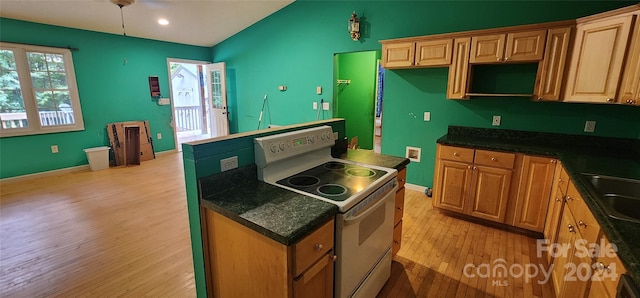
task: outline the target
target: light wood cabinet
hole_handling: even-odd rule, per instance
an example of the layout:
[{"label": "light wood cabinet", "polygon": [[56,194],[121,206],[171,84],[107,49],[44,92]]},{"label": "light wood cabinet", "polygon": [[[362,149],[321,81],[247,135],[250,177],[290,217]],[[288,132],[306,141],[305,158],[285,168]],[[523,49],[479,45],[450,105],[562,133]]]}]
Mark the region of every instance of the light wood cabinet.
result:
[{"label": "light wood cabinet", "polygon": [[562,93],[563,82],[571,35],[573,27],[566,27],[564,28],[556,28],[548,30],[544,58],[539,62],[536,82],[534,89],[534,99],[544,101],[557,101],[561,99]]},{"label": "light wood cabinet", "polygon": [[522,167],[520,171],[520,178],[516,200],[515,216],[513,224],[514,226],[537,232],[542,232],[544,228],[544,222],[546,217],[552,190],[554,172],[557,160],[551,158],[528,156],[524,155],[523,160]]},{"label": "light wood cabinet", "polygon": [[640,105],[640,20],[636,20],[636,22],[632,40],[629,47],[628,59],[623,73],[623,77],[618,99],[618,102],[627,104]]},{"label": "light wood cabinet", "polygon": [[399,43],[395,43],[383,44],[382,51],[382,64],[384,68],[405,68],[410,67],[414,65],[415,55],[415,42],[401,42]]},{"label": "light wood cabinet", "polygon": [[[568,175],[562,164],[558,161],[555,168],[553,182],[551,197],[544,226],[543,234],[545,239],[546,239],[551,243],[556,243],[561,217],[564,206],[565,199],[568,183]],[[552,255],[546,252],[547,264],[551,264],[553,260]]]},{"label": "light wood cabinet", "polygon": [[402,234],[402,219],[404,212],[405,182],[406,184],[406,168],[404,168],[399,171],[397,176],[398,184],[398,188],[396,192],[395,200],[394,223],[393,241],[392,248],[392,258],[396,255],[401,246]]},{"label": "light wood cabinet", "polygon": [[428,66],[447,66],[451,64],[453,40],[451,39],[446,39],[442,40],[433,40],[416,42],[415,66],[421,67]]},{"label": "light wood cabinet", "polygon": [[589,293],[589,298],[612,298],[617,297],[617,286],[621,275],[627,272],[626,268],[622,264],[611,244],[604,234],[600,243],[605,249],[601,249],[593,266],[594,269],[590,292]]},{"label": "light wood cabinet", "polygon": [[537,30],[533,31],[529,31],[500,34],[477,36],[472,37],[471,48],[470,63],[491,63],[514,62],[537,61],[541,60],[543,56],[545,46],[546,30]]},{"label": "light wood cabinet", "polygon": [[484,219],[497,222],[504,222],[511,181],[514,154],[508,153],[438,145],[437,150],[436,174],[434,188],[434,207],[465,214]]},{"label": "light wood cabinet", "polygon": [[447,91],[446,97],[449,99],[467,99],[469,98],[467,94],[469,89],[470,78],[469,67],[469,56],[471,45],[471,38],[456,38],[453,43],[453,54],[451,66],[449,67]]},{"label": "light wood cabinet", "polygon": [[202,207],[205,265],[208,295],[214,297],[305,297],[333,297],[333,261],[334,221],[333,219],[293,245],[287,246],[273,240],[208,208]]},{"label": "light wood cabinet", "polygon": [[576,36],[574,48],[570,60],[564,101],[571,102],[592,102],[603,103],[615,101],[619,85],[632,26],[636,16],[627,14],[622,16],[612,17],[585,23],[578,23],[576,27]]}]

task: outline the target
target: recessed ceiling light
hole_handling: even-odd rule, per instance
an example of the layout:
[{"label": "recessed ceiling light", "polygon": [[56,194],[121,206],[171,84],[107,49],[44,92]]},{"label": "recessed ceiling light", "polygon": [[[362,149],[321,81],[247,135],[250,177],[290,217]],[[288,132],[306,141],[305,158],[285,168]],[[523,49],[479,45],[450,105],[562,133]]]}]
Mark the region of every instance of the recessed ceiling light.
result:
[{"label": "recessed ceiling light", "polygon": [[159,19],[158,20],[158,24],[163,25],[168,25],[169,23],[170,22],[166,19],[163,18]]}]

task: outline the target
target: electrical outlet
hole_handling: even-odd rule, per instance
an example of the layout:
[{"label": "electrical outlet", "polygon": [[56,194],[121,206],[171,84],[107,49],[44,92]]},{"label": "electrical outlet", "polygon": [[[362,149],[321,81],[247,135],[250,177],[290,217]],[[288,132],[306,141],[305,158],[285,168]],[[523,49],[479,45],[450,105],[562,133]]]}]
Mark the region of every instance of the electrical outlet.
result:
[{"label": "electrical outlet", "polygon": [[238,168],[238,158],[237,156],[233,156],[228,158],[220,160],[221,171],[227,171],[233,169]]},{"label": "electrical outlet", "polygon": [[586,121],[585,124],[584,128],[584,132],[593,132],[595,131],[596,121]]},{"label": "electrical outlet", "polygon": [[424,121],[430,121],[430,112],[424,112]]},{"label": "electrical outlet", "polygon": [[313,102],[313,110],[317,110],[318,108],[318,103],[317,102]]},{"label": "electrical outlet", "polygon": [[58,147],[57,145],[52,145],[51,148],[51,153],[55,153],[54,154],[59,152]]},{"label": "electrical outlet", "polygon": [[327,102],[323,102],[322,106],[323,110],[328,111],[329,109],[329,103]]},{"label": "electrical outlet", "polygon": [[161,133],[157,133],[157,138],[158,140],[162,139],[162,134]]},{"label": "electrical outlet", "polygon": [[492,125],[495,126],[500,126],[501,120],[501,116],[495,115],[494,117],[493,115]]}]

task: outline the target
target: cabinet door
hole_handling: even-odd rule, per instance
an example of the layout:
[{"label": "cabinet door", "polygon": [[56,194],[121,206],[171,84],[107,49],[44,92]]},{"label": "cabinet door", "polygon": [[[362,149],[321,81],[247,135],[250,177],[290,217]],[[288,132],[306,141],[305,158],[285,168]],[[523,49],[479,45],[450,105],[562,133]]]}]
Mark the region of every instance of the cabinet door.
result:
[{"label": "cabinet door", "polygon": [[640,105],[640,21],[636,21],[633,37],[629,50],[630,51],[627,55],[628,58],[623,75],[623,79],[617,102],[627,104]]},{"label": "cabinet door", "polygon": [[471,53],[469,63],[491,63],[502,62],[504,56],[505,38],[505,34],[498,34],[496,35],[474,36],[471,40]]},{"label": "cabinet door", "polygon": [[468,213],[472,216],[498,222],[503,223],[505,216],[511,182],[512,171],[510,170],[483,166],[473,166],[473,185],[471,195],[471,202]]},{"label": "cabinet door", "polygon": [[384,68],[405,68],[414,66],[415,48],[415,42],[403,42],[400,43],[383,44],[382,55],[382,63]]},{"label": "cabinet door", "polygon": [[543,57],[545,45],[546,35],[547,34],[546,30],[538,30],[534,31],[521,32],[513,33],[509,33],[507,36],[504,57],[504,62],[529,61],[540,61]]},{"label": "cabinet door", "polygon": [[437,190],[437,196],[434,201],[435,206],[440,208],[457,212],[464,213],[466,209],[466,198],[469,193],[469,189],[471,174],[470,164],[441,160],[440,159],[438,172],[439,170],[438,180],[434,186]]},{"label": "cabinet door", "polygon": [[556,101],[560,100],[561,94],[562,82],[568,53],[569,43],[572,27],[562,28],[551,29],[548,31],[545,51],[543,60],[539,63],[535,89],[534,99],[539,100],[543,100]]},{"label": "cabinet door", "polygon": [[577,229],[575,223],[571,214],[567,208],[564,208],[560,228],[558,234],[557,243],[562,244],[569,244],[568,252],[564,253],[558,252],[558,256],[554,258],[552,275],[552,279],[556,297],[561,297],[561,293],[564,282],[564,278],[567,272],[567,268],[564,267],[571,259],[571,257],[574,253],[574,244],[576,237]]},{"label": "cabinet door", "polygon": [[570,102],[611,102],[615,100],[632,23],[635,16],[624,16],[586,24],[577,25],[576,39],[570,63],[564,100]]},{"label": "cabinet door", "polygon": [[[592,260],[588,255],[582,256],[574,252],[571,256],[570,254],[565,273],[567,277],[562,286],[561,295],[556,297],[569,298],[583,298],[587,295],[587,290],[590,284],[590,278],[592,274]],[[575,237],[579,237],[578,233]]]},{"label": "cabinet door", "polygon": [[307,297],[328,298],[333,297],[333,274],[334,270],[333,261],[333,253],[332,251],[322,258],[308,270],[296,279],[293,281],[294,297],[306,298]]},{"label": "cabinet door", "polygon": [[[545,239],[546,239],[551,243],[555,243],[561,218],[561,213],[564,207],[564,193],[566,189],[563,192],[562,187],[568,183],[563,180],[563,169],[561,163],[557,162],[556,164],[552,188],[551,198],[545,221],[543,233]],[[551,254],[546,253],[547,263],[551,265],[552,261]]]},{"label": "cabinet door", "polygon": [[393,234],[392,253],[392,257],[396,257],[395,256],[401,247],[402,237],[402,221],[401,221],[394,227]]},{"label": "cabinet door", "polygon": [[452,64],[449,68],[447,91],[447,99],[468,99],[467,93],[469,88],[470,79],[469,78],[469,57],[471,38],[458,38],[454,40]]},{"label": "cabinet door", "polygon": [[515,219],[514,226],[538,232],[542,232],[544,227],[544,223],[550,198],[556,161],[553,159],[540,157],[524,156],[521,170],[521,174],[516,201]]},{"label": "cabinet door", "polygon": [[415,66],[447,66],[451,64],[452,49],[453,43],[453,39],[447,39],[443,40],[438,40],[418,42],[416,44],[416,51]]}]

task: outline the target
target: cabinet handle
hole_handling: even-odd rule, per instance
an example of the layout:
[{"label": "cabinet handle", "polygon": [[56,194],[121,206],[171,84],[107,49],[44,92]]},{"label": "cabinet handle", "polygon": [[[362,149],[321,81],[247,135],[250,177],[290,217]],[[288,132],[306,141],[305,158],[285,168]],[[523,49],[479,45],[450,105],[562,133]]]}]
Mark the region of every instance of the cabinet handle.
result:
[{"label": "cabinet handle", "polygon": [[597,265],[598,269],[601,270],[606,270],[608,274],[611,270],[610,266],[605,266],[605,264],[601,262],[600,261]]},{"label": "cabinet handle", "polygon": [[582,226],[586,228],[587,226],[586,222],[585,224],[581,219],[578,223],[579,226]]},{"label": "cabinet handle", "polygon": [[466,168],[471,169],[472,169],[472,166],[470,165]]},{"label": "cabinet handle", "polygon": [[564,182],[562,178],[559,178],[558,181],[559,183],[563,183]]},{"label": "cabinet handle", "polygon": [[493,157],[490,159],[493,161],[497,161],[497,158]]},{"label": "cabinet handle", "polygon": [[400,244],[400,241],[399,240],[395,240],[394,243],[396,244]]},{"label": "cabinet handle", "polygon": [[505,59],[503,60],[508,61],[509,59],[509,57],[505,57]]},{"label": "cabinet handle", "polygon": [[566,203],[567,202],[575,200],[571,197],[567,195],[565,198]]},{"label": "cabinet handle", "polygon": [[459,157],[459,154],[456,152],[454,152],[453,155],[457,157]]},{"label": "cabinet handle", "polygon": [[539,101],[543,100],[543,98],[541,97],[537,97],[538,102]]},{"label": "cabinet handle", "polygon": [[477,167],[475,166],[474,165],[473,170],[477,170]]},{"label": "cabinet handle", "polygon": [[338,258],[338,256],[337,255],[333,255],[332,260],[335,262]]},{"label": "cabinet handle", "polygon": [[501,58],[498,57],[497,60],[499,63],[501,60]]},{"label": "cabinet handle", "polygon": [[574,233],[576,233],[575,227],[573,225],[569,224],[568,225],[569,232]]},{"label": "cabinet handle", "polygon": [[315,250],[320,251],[323,249],[323,245],[321,244],[315,244],[314,247]]},{"label": "cabinet handle", "polygon": [[556,160],[555,159],[551,159],[550,162],[551,163],[556,163]]},{"label": "cabinet handle", "polygon": [[397,207],[397,210],[402,211],[403,210],[402,207]]},{"label": "cabinet handle", "polygon": [[556,198],[555,201],[558,202],[562,202],[563,200],[564,198],[565,200],[564,196],[561,198]]},{"label": "cabinet handle", "polygon": [[609,102],[613,102],[613,99],[611,98],[607,98],[606,101]]}]

